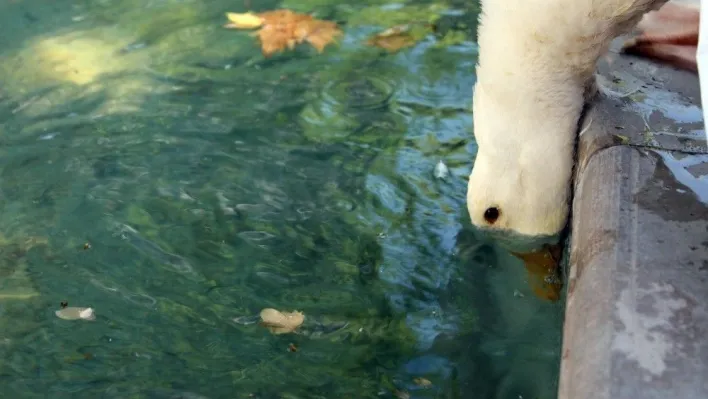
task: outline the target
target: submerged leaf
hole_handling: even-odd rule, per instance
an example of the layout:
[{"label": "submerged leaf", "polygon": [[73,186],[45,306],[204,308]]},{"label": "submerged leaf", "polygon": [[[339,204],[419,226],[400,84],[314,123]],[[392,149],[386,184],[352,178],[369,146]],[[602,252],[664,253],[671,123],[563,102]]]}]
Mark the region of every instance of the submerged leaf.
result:
[{"label": "submerged leaf", "polygon": [[400,390],[398,390],[394,393],[397,399],[410,399],[410,394],[406,391]]},{"label": "submerged leaf", "polygon": [[335,22],[318,20],[307,14],[301,14],[288,10],[274,10],[256,14],[249,13],[243,14],[227,13],[230,23],[226,27],[242,29],[262,28],[253,34],[259,39],[264,56],[268,57],[277,52],[292,49],[297,45],[306,41],[312,45],[320,54],[328,44],[334,42],[342,33]]},{"label": "submerged leaf", "polygon": [[413,382],[417,385],[423,388],[429,388],[432,386],[432,382],[429,380],[425,378],[421,377],[416,377],[418,378],[414,378]]}]

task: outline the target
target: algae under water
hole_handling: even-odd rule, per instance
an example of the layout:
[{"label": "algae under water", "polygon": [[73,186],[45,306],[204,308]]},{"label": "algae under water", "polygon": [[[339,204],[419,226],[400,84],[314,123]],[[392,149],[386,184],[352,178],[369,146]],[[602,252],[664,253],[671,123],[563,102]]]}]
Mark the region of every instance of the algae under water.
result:
[{"label": "algae under water", "polygon": [[[0,392],[7,398],[454,398],[543,399],[555,397],[560,347],[562,304],[543,302],[531,293],[521,261],[470,231],[464,203],[466,182],[475,152],[470,106],[474,76],[477,3],[458,1],[418,2],[312,0],[251,2],[256,11],[289,8],[339,22],[345,35],[321,55],[304,46],[265,59],[252,36],[222,28],[225,12],[246,12],[249,2],[190,0],[55,0],[20,0],[0,3],[0,264]],[[410,47],[391,53],[366,45],[367,38],[402,21],[435,23],[437,29]],[[256,322],[263,308],[304,312],[304,323],[293,333],[274,335]],[[62,320],[54,314],[61,306],[93,308],[95,320]],[[440,160],[449,168],[444,179],[433,174]]]}]

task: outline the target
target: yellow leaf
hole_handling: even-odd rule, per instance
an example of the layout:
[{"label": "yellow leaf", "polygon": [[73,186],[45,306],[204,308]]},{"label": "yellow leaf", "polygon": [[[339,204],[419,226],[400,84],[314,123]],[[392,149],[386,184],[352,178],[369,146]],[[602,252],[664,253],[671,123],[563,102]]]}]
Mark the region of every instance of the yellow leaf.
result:
[{"label": "yellow leaf", "polygon": [[228,28],[243,29],[253,29],[261,27],[263,25],[263,21],[258,15],[248,12],[250,13],[226,13],[229,23],[224,26]]}]

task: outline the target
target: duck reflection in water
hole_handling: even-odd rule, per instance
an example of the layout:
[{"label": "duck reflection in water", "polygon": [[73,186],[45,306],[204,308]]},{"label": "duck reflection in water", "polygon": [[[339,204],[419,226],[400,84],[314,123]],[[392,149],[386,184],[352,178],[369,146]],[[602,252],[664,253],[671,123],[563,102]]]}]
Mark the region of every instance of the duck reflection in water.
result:
[{"label": "duck reflection in water", "polygon": [[528,282],[533,293],[540,298],[551,301],[558,301],[561,296],[562,286],[561,264],[564,246],[563,245],[565,232],[552,236],[527,237],[505,231],[484,230],[481,234],[496,242],[503,249],[522,261],[527,272]]}]

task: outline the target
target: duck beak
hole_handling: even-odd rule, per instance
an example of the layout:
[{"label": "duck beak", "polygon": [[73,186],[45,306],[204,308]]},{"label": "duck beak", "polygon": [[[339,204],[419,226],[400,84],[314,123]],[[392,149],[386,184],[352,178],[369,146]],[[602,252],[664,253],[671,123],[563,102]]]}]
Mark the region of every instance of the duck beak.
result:
[{"label": "duck beak", "polygon": [[551,245],[547,244],[537,251],[525,253],[510,252],[515,256],[523,261],[529,277],[529,283],[534,293],[541,298],[552,301],[556,301],[560,299],[562,284],[559,274],[559,268],[563,249],[561,244]]}]

